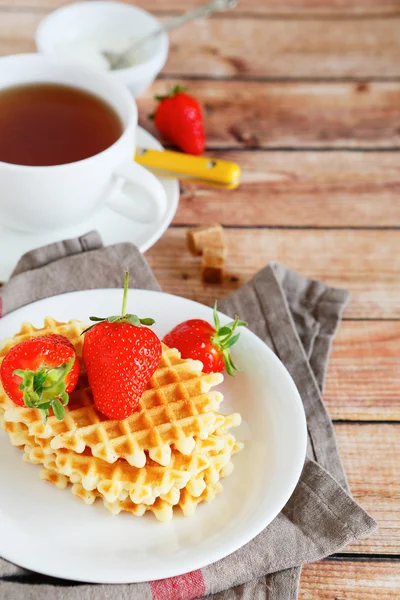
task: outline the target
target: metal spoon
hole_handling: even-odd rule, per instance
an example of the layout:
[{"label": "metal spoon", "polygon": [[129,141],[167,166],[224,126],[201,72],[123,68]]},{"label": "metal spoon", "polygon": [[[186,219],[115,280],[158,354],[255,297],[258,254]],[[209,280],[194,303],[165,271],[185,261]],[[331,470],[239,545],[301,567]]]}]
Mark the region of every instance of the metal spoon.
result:
[{"label": "metal spoon", "polygon": [[209,3],[196,8],[187,12],[168,22],[157,29],[131,44],[124,52],[120,52],[102,51],[101,53],[108,62],[111,70],[131,66],[133,61],[132,58],[136,51],[150,40],[163,33],[165,33],[177,28],[186,23],[200,17],[209,16],[215,12],[221,12],[228,9],[233,8],[237,5],[238,0],[214,0]]}]

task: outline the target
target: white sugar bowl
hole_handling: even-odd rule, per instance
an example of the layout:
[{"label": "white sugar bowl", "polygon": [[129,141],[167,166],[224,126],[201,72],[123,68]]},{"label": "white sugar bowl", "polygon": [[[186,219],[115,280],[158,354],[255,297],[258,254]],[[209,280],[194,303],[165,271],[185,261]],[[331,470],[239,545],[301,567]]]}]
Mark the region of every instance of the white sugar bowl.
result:
[{"label": "white sugar bowl", "polygon": [[[122,52],[132,43],[159,28],[161,24],[153,15],[137,7],[119,2],[109,1],[91,1],[74,3],[58,9],[46,16],[40,23],[36,32],[35,40],[38,51],[89,66],[101,70],[109,70],[109,66],[101,51]],[[128,87],[135,97],[139,96],[154,80],[164,66],[167,59],[169,43],[167,33],[163,33],[151,39],[135,53],[135,64],[126,68],[111,70],[112,74]]]}]

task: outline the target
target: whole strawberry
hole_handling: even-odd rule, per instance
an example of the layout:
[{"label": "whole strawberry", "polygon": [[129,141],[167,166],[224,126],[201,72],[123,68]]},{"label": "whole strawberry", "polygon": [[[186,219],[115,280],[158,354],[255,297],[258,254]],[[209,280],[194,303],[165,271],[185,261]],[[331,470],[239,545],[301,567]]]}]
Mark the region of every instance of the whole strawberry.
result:
[{"label": "whole strawberry", "polygon": [[144,325],[150,325],[154,324],[154,319],[139,319],[136,315],[126,314],[126,305],[128,289],[128,272],[125,277],[122,315],[105,318],[90,317],[90,320],[98,322],[86,330],[83,347],[83,359],[92,391],[94,403],[98,410],[111,419],[122,420],[132,414],[136,409],[148,382],[158,366],[161,355],[162,347],[159,339],[153,331]]},{"label": "whole strawberry", "polygon": [[80,366],[74,347],[70,341],[62,335],[51,334],[44,336],[37,336],[24,341],[12,347],[6,355],[1,365],[0,376],[5,392],[16,405],[40,409],[45,422],[51,407],[54,414],[60,421],[64,416],[64,407],[69,401],[68,394],[73,391],[79,378]]},{"label": "whole strawberry", "polygon": [[183,89],[179,86],[175,86],[169,94],[164,96],[156,96],[156,99],[160,101],[155,113],[154,118],[155,125],[162,135],[185,152],[194,155],[199,155],[203,153],[205,145],[205,137],[202,110],[200,105],[195,98],[185,93]]},{"label": "whole strawberry", "polygon": [[180,323],[163,338],[163,342],[168,346],[172,348],[176,348],[180,351],[182,358],[190,358],[200,360],[203,364],[204,373],[221,372],[225,367],[229,375],[234,375],[234,371],[238,370],[233,361],[230,352],[230,347],[238,341],[240,334],[236,333],[237,327],[248,325],[237,317],[235,320],[221,327],[217,311],[217,306],[215,302],[214,311],[214,327],[206,321],[199,319],[193,319]]}]

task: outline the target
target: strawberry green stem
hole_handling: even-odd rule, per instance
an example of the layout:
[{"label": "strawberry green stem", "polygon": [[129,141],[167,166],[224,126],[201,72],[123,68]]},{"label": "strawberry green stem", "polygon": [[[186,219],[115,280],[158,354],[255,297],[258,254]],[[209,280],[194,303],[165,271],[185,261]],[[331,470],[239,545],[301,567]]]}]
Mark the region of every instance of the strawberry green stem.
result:
[{"label": "strawberry green stem", "polygon": [[126,316],[127,299],[128,295],[129,277],[129,272],[127,271],[125,272],[124,285],[123,299],[122,308],[122,316]]},{"label": "strawberry green stem", "polygon": [[129,323],[134,326],[139,327],[143,325],[150,326],[155,323],[154,319],[150,318],[140,318],[136,315],[132,314],[127,314],[127,301],[129,285],[129,272],[125,271],[123,299],[121,315],[115,315],[107,317],[101,317],[91,316],[89,317],[90,321],[94,321],[96,323],[90,326],[83,331],[81,335],[84,334],[97,325],[95,324],[105,321],[109,323]]},{"label": "strawberry green stem", "polygon": [[179,93],[185,93],[187,89],[187,87],[178,84],[174,86],[165,94],[163,95],[156,95],[155,98],[157,101],[161,101],[174,96]]}]

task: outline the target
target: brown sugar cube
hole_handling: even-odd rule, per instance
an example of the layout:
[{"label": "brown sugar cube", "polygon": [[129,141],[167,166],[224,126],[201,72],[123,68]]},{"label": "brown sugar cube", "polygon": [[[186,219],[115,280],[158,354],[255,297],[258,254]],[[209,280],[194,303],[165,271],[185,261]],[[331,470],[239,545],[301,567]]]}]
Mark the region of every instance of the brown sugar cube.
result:
[{"label": "brown sugar cube", "polygon": [[221,283],[223,279],[223,272],[226,253],[226,249],[221,247],[214,246],[210,247],[206,247],[203,249],[202,268],[201,276],[204,283]]},{"label": "brown sugar cube", "polygon": [[209,224],[190,229],[187,232],[187,241],[190,252],[195,255],[201,255],[206,247],[218,247],[225,248],[225,244],[223,230],[222,226],[218,224]]}]

